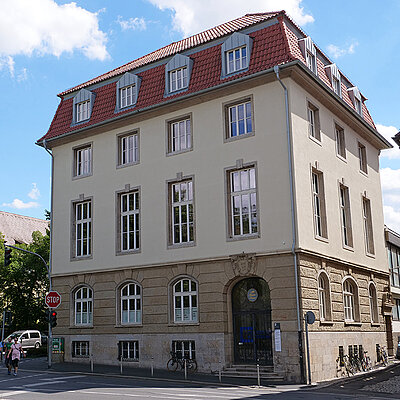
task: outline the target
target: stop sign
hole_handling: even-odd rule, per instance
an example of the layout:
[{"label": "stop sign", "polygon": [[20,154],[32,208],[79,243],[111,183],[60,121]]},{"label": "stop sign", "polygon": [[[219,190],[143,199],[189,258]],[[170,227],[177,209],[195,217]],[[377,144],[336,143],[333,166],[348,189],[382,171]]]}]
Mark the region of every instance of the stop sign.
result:
[{"label": "stop sign", "polygon": [[45,297],[45,304],[50,308],[57,308],[61,303],[61,298],[60,294],[56,291],[50,291]]}]

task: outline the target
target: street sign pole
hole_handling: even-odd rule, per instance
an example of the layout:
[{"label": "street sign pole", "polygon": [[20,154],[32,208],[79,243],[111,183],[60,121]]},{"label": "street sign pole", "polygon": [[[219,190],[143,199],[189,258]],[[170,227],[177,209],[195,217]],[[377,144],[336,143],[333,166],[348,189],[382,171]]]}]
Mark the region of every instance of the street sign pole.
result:
[{"label": "street sign pole", "polygon": [[[54,291],[50,290],[45,297],[45,303],[49,308],[49,317],[51,316],[52,310],[58,307],[61,303],[61,298],[60,294],[56,291]],[[48,368],[51,368],[52,346],[52,333],[51,318],[49,318],[49,325],[48,346]]]}]

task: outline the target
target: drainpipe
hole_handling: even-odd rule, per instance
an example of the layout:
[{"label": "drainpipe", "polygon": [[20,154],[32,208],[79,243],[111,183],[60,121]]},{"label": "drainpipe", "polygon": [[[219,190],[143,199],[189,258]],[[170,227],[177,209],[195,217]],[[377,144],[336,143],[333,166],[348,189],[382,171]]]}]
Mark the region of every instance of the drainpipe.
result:
[{"label": "drainpipe", "polygon": [[[53,239],[52,241],[53,233],[53,193],[54,171],[54,157],[52,153],[48,149],[46,144],[46,140],[44,138],[43,142],[43,146],[46,151],[51,157],[52,162],[51,173],[51,188],[50,211],[50,246],[49,269],[49,279],[50,291],[52,287],[51,277],[52,269],[52,249]],[[52,330],[50,322],[49,323],[48,348],[48,368],[51,368],[52,364]]]},{"label": "drainpipe", "polygon": [[293,168],[292,155],[291,134],[289,110],[288,97],[288,90],[280,78],[279,73],[279,67],[277,64],[274,69],[276,76],[284,91],[285,101],[286,123],[287,140],[288,150],[289,173],[290,187],[291,211],[292,241],[291,250],[294,260],[295,282],[296,300],[297,316],[298,338],[298,342],[300,362],[301,381],[305,383],[305,378],[303,358],[303,348],[302,329],[300,309],[299,283],[298,280],[298,266],[297,255],[295,248],[297,239],[296,234],[295,208],[294,199],[294,191]]}]

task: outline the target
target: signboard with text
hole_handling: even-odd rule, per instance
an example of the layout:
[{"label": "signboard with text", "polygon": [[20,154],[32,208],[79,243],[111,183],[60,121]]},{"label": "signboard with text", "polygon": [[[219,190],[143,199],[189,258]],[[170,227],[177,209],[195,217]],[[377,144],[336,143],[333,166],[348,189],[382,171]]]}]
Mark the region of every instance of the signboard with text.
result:
[{"label": "signboard with text", "polygon": [[53,309],[58,307],[61,303],[61,298],[60,294],[56,291],[50,291],[45,297],[45,303],[48,307]]}]

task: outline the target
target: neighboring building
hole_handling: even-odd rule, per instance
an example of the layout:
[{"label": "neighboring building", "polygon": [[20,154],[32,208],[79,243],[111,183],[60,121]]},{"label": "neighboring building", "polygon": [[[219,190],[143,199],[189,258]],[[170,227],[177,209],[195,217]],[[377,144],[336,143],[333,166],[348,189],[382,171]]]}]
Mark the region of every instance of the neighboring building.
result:
[{"label": "neighboring building", "polygon": [[49,221],[39,219],[11,213],[0,211],[0,232],[4,237],[5,243],[12,245],[24,243],[24,244],[28,244],[32,242],[32,234],[34,231],[38,231],[44,235],[46,234],[46,230],[49,229]]},{"label": "neighboring building", "polygon": [[[299,381],[305,377],[304,313],[312,310],[318,319],[310,328],[311,362],[314,381],[336,376],[336,361],[342,348],[345,353],[361,345],[376,361],[376,344],[386,345],[386,324],[392,308],[386,302],[389,284],[379,170],[379,151],[392,147],[377,131],[359,90],[284,12],[250,14],[167,46],[60,94],[61,101],[48,132],[37,144],[51,148],[54,157],[53,214],[53,286],[62,296],[55,335],[65,338],[65,360],[78,362],[93,353],[94,362],[116,364],[120,355],[141,367],[165,368],[171,349],[197,359],[200,371],[207,372],[235,364],[255,364],[258,360],[291,381]],[[285,87],[289,104],[285,108]]]},{"label": "neighboring building", "polygon": [[[391,230],[387,227],[385,227],[385,235],[389,266],[392,300],[393,305],[392,326],[393,335],[392,339],[394,351],[395,349],[396,351],[398,343],[400,343],[400,234],[397,233]],[[388,340],[389,344],[390,340]]]},{"label": "neighboring building", "polygon": [[400,147],[400,132],[398,132],[392,139],[394,140],[396,144]]}]

